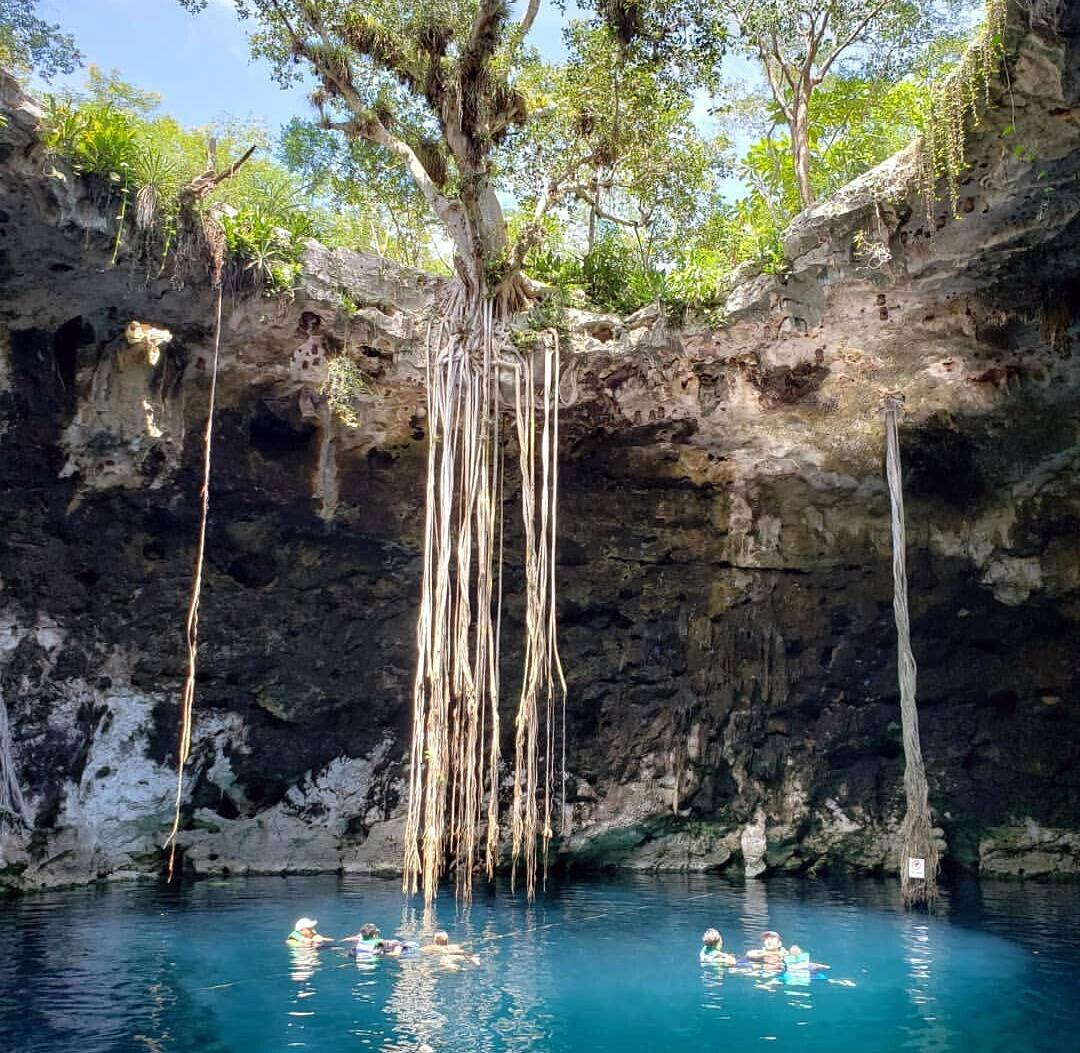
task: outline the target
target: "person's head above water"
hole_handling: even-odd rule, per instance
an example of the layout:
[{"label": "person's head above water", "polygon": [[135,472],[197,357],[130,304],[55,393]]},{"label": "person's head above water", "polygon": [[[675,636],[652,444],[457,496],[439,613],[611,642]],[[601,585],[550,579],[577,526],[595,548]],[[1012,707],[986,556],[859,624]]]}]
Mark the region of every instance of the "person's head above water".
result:
[{"label": "person's head above water", "polygon": [[440,930],[435,933],[433,937],[433,943],[438,946],[445,946],[449,944],[449,937],[447,931]]},{"label": "person's head above water", "polygon": [[365,923],[360,930],[360,937],[366,940],[375,938],[379,936],[379,929],[372,923]]},{"label": "person's head above water", "polygon": [[767,931],[762,936],[762,944],[765,949],[769,951],[777,951],[781,949],[782,945],[782,941],[780,935],[774,931]]},{"label": "person's head above water", "polygon": [[718,930],[714,928],[709,928],[704,933],[702,937],[703,945],[720,947],[723,943],[722,937]]},{"label": "person's head above water", "polygon": [[318,922],[314,919],[302,917],[295,921],[294,930],[305,936],[309,936],[313,934]]}]

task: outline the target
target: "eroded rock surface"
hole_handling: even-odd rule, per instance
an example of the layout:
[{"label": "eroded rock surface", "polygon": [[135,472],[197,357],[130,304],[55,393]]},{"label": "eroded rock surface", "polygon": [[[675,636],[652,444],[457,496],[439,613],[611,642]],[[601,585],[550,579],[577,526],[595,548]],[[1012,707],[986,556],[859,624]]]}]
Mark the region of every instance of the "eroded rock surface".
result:
[{"label": "eroded rock surface", "polygon": [[[940,210],[930,238],[921,201],[908,189],[912,158],[903,154],[797,220],[789,232],[784,276],[746,274],[730,298],[724,327],[675,329],[650,310],[629,319],[577,316],[565,366],[559,553],[561,644],[569,682],[566,858],[588,865],[767,871],[891,866],[904,802],[879,395],[902,390],[913,640],[931,797],[954,863],[1002,874],[1076,872],[1080,864],[1080,722],[1076,652],[1080,573],[1077,314],[1080,270],[1080,87],[1076,4],[1035,3],[1014,27],[1010,94],[971,137],[959,218]],[[133,254],[109,267],[113,229],[92,188],[41,154],[33,104],[5,79],[0,89],[9,124],[0,130],[0,676],[33,825],[0,841],[6,882],[33,885],[155,870],[170,816],[185,607],[195,532],[214,300],[202,282],[178,287]],[[188,824],[181,836],[188,864],[199,870],[392,869],[398,865],[426,443],[421,339],[442,283],[385,262],[310,245],[303,287],[291,304],[227,297]],[[365,375],[352,428],[331,410],[323,393],[329,361],[347,354]],[[510,556],[504,653],[507,707],[514,703],[521,571]],[[516,494],[509,477],[507,552],[515,552]]]}]

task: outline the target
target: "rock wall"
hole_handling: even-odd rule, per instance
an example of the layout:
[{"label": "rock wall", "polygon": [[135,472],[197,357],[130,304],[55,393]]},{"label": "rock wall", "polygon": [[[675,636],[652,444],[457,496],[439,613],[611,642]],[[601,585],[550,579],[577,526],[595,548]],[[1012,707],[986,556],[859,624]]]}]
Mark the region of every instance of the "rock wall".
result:
[{"label": "rock wall", "polygon": [[[1013,21],[1010,91],[971,137],[959,218],[941,209],[931,238],[911,187],[912,156],[903,154],[801,217],[787,235],[784,275],[743,274],[721,328],[674,330],[650,310],[627,320],[574,314],[565,369],[559,555],[561,645],[570,688],[566,715],[568,822],[559,857],[575,866],[808,870],[891,867],[903,804],[880,392],[902,389],[913,638],[930,794],[954,864],[997,874],[1075,873],[1080,867],[1080,672],[1075,658],[1080,607],[1080,376],[1073,353],[1080,269],[1080,91],[1076,3],[1037,3]],[[0,835],[0,882],[20,887],[155,871],[170,819],[186,605],[196,525],[214,302],[205,284],[167,281],[133,249],[109,266],[113,230],[94,189],[41,152],[33,101],[2,79],[0,145],[0,685],[32,824]],[[182,846],[195,871],[398,868],[426,436],[420,358],[425,317],[441,290],[440,280],[310,243],[303,287],[289,304],[230,294],[226,304],[193,757]],[[352,426],[333,412],[323,392],[330,360],[349,355],[367,378]],[[512,727],[521,572],[510,555],[504,642],[506,727]],[[513,554],[517,496],[511,475],[506,497],[507,551]]]}]

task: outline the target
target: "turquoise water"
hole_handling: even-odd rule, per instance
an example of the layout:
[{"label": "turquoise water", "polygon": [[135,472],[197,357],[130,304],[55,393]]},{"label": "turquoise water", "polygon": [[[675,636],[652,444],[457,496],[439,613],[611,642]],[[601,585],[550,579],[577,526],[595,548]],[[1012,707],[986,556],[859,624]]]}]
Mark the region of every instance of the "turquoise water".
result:
[{"label": "turquoise water", "polygon": [[[619,879],[561,884],[530,907],[503,891],[478,897],[468,909],[440,900],[434,921],[481,954],[481,964],[451,968],[430,957],[355,963],[333,944],[317,952],[290,951],[282,941],[297,916],[312,915],[326,935],[347,935],[371,919],[387,934],[420,939],[431,927],[391,880],[309,877],[207,881],[171,889],[153,885],[116,886],[43,894],[0,903],[0,1050],[16,1053],[156,1053],[274,1053],[278,1051],[465,1051],[469,1053],[761,1049],[815,1051],[1080,1050],[1080,939],[1076,924],[1080,888],[1067,886],[968,883],[950,891],[936,917],[905,915],[895,908],[895,885],[868,881],[833,884],[795,880],[739,883],[696,877]],[[756,945],[763,929],[772,928],[832,966],[828,981],[774,986],[698,964],[699,935],[710,924],[722,930],[728,950]]]}]

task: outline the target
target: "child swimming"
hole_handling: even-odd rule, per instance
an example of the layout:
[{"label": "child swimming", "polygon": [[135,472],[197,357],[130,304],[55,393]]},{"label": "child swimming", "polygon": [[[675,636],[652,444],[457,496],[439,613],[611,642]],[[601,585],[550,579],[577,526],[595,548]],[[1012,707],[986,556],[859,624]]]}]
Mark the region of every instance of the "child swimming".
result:
[{"label": "child swimming", "polygon": [[702,936],[703,945],[699,953],[699,962],[704,963],[715,964],[725,966],[734,966],[736,962],[736,956],[723,952],[723,940],[719,931],[714,928],[708,928]]},{"label": "child swimming", "polygon": [[828,970],[830,966],[821,963],[812,962],[809,953],[802,950],[798,944],[792,944],[783,958],[783,964],[787,973],[808,973],[814,971]]}]

